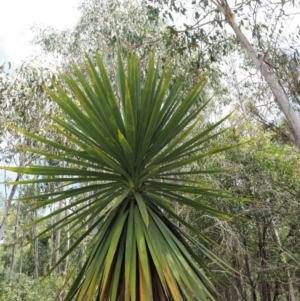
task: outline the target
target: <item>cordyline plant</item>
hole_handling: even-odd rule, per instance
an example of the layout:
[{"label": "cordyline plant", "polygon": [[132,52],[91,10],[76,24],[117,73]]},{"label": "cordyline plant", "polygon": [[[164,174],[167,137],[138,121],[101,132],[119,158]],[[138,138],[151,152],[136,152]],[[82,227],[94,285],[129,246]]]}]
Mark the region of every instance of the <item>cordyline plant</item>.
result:
[{"label": "cordyline plant", "polygon": [[[211,281],[212,275],[202,259],[195,254],[189,243],[196,244],[205,257],[225,266],[223,262],[205,248],[204,237],[176,214],[174,207],[176,203],[191,207],[217,217],[229,219],[228,215],[201,203],[201,196],[224,197],[223,193],[200,185],[193,177],[197,174],[220,172],[219,170],[179,171],[183,167],[231,147],[222,147],[207,149],[207,142],[217,136],[214,130],[224,119],[191,137],[191,132],[197,124],[204,105],[199,105],[199,97],[205,82],[204,78],[183,98],[181,78],[170,86],[172,72],[171,68],[159,74],[153,53],[150,59],[146,77],[142,77],[138,57],[134,54],[128,54],[126,73],[119,50],[117,77],[117,91],[114,90],[100,56],[96,56],[95,64],[88,56],[85,65],[86,76],[74,65],[74,75],[61,75],[73,95],[54,82],[55,89],[46,91],[65,113],[66,118],[53,117],[59,133],[77,147],[71,148],[17,128],[16,130],[56,150],[57,155],[36,150],[27,150],[61,162],[63,167],[40,165],[21,168],[4,167],[8,170],[30,175],[40,175],[44,178],[20,181],[15,184],[29,184],[47,182],[61,183],[57,191],[20,199],[27,200],[36,200],[34,210],[53,203],[76,197],[73,202],[39,219],[36,223],[64,212],[61,219],[40,234],[68,226],[74,238],[74,243],[61,257],[52,270],[65,259],[88,235],[92,235],[86,258],[64,300],[115,300],[124,301],[146,300],[214,300],[215,292]],[[180,223],[183,227],[176,226],[172,220]],[[193,232],[193,238],[183,228]]]}]

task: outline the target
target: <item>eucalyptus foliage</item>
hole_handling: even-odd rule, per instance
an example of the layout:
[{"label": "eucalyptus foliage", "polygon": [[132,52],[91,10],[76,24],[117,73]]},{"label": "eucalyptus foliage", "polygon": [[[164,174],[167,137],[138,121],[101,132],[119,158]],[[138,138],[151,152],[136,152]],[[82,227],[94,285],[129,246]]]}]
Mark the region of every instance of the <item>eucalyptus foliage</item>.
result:
[{"label": "eucalyptus foliage", "polygon": [[[27,167],[4,167],[8,170],[41,177],[12,183],[13,184],[56,183],[57,190],[19,199],[23,201],[35,200],[33,210],[64,200],[74,199],[64,206],[32,223],[32,225],[62,213],[63,217],[39,235],[68,226],[74,243],[61,257],[52,270],[61,263],[89,236],[93,236],[87,249],[88,253],[81,267],[75,268],[68,277],[74,282],[64,300],[162,300],[214,300],[214,287],[211,281],[213,276],[203,260],[195,254],[189,243],[195,243],[204,256],[219,263],[225,269],[226,264],[213,255],[205,246],[206,241],[203,235],[175,214],[174,205],[179,204],[191,207],[216,217],[231,220],[228,215],[202,203],[201,196],[226,197],[225,193],[213,189],[193,178],[197,174],[218,173],[222,170],[191,170],[187,165],[207,158],[213,154],[232,148],[232,146],[209,147],[209,142],[219,134],[215,130],[224,119],[193,135],[192,131],[198,123],[205,104],[200,98],[205,82],[205,77],[187,94],[183,94],[183,77],[173,81],[172,68],[164,69],[161,75],[153,53],[144,77],[136,53],[127,54],[126,69],[118,52],[117,87],[113,87],[100,56],[96,55],[95,61],[87,56],[83,73],[73,64],[73,74],[61,74],[68,91],[53,81],[53,90],[45,88],[50,97],[57,103],[66,116],[61,118],[53,116],[57,130],[65,143],[58,143],[13,126],[15,130],[45,145],[56,153],[33,149],[25,149],[46,158],[62,162],[61,166],[35,165]],[[177,221],[199,237],[194,238],[171,221]],[[184,166],[186,171],[180,171]]]}]

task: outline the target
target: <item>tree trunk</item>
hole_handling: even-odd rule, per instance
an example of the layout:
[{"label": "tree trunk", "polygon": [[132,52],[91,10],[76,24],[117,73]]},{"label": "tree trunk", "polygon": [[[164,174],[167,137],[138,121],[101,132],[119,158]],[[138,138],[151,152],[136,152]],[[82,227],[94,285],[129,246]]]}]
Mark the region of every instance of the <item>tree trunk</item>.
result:
[{"label": "tree trunk", "polygon": [[226,0],[211,0],[217,7],[220,12],[224,15],[227,22],[232,28],[243,47],[255,65],[261,72],[263,78],[265,79],[274,95],[277,102],[281,110],[285,116],[290,132],[292,141],[299,150],[300,148],[300,120],[298,116],[289,101],[285,92],[279,82],[273,70],[270,69],[269,65],[264,62],[261,54],[261,59],[260,57],[241,30],[235,18],[235,16],[228,4]]},{"label": "tree trunk", "polygon": [[288,287],[288,295],[289,301],[296,301],[294,291],[292,278],[290,272],[285,255],[283,251],[281,242],[276,226],[274,219],[270,223],[270,227],[272,231],[274,241],[275,241],[279,249],[279,251],[282,263],[284,264],[284,268],[287,279]]},{"label": "tree trunk", "polygon": [[[34,268],[35,266],[34,273],[34,278],[38,279],[39,275],[39,253],[38,242],[38,238],[35,238],[34,243]],[[34,237],[36,237],[38,233],[37,229],[37,225],[35,223],[33,231]],[[37,220],[37,213],[38,212],[34,211],[34,220]]]},{"label": "tree trunk", "polygon": [[[53,248],[54,242],[54,236],[52,230],[51,233],[49,242],[49,246],[50,254],[53,255],[54,253],[54,246]],[[54,261],[55,260],[51,257],[48,263],[48,268],[51,269]],[[50,215],[53,211],[53,204],[51,204],[50,207]],[[52,216],[50,220],[51,226],[53,226],[53,219],[54,219]]]},{"label": "tree trunk", "polygon": [[[0,226],[0,241],[3,237],[5,229],[6,221],[10,207],[11,207],[11,203],[16,191],[17,187],[17,185],[13,185],[9,196],[8,199],[5,200],[4,205],[3,215],[2,220]],[[15,180],[15,181],[19,181],[19,180],[21,176],[22,175],[18,174]]]},{"label": "tree trunk", "polygon": [[23,250],[24,234],[24,229],[22,232],[22,236],[20,246],[20,260],[19,273],[22,274],[23,270]]},{"label": "tree trunk", "polygon": [[266,235],[267,225],[261,226],[261,223],[257,217],[256,221],[258,233],[258,245],[260,260],[260,269],[259,273],[260,283],[260,289],[261,301],[271,301],[271,288],[268,280],[267,265],[267,256],[265,246],[265,241]]},{"label": "tree trunk", "polygon": [[[255,301],[257,301],[256,288],[256,286],[253,280],[252,274],[252,270],[249,258],[249,253],[248,246],[246,238],[244,238],[243,243],[245,250],[245,254],[244,256],[246,271],[248,279],[251,289],[252,300]],[[246,237],[245,234],[244,237]]]},{"label": "tree trunk", "polygon": [[[67,226],[67,230],[65,231],[67,231],[66,236],[67,234],[67,241],[66,250],[67,252],[70,248],[70,238],[69,223]],[[69,256],[66,257],[64,272],[66,276],[67,275],[68,265],[69,260]],[[65,215],[66,218],[68,215],[68,210],[66,210]],[[68,204],[68,201],[66,200],[65,206],[69,205]]]},{"label": "tree trunk", "polygon": [[16,215],[16,219],[14,233],[15,237],[13,246],[12,251],[11,266],[10,268],[11,272],[14,272],[15,264],[15,260],[16,248],[18,240],[18,231],[19,217],[20,207],[20,203],[18,202]]},{"label": "tree trunk", "polygon": [[238,272],[238,275],[235,277],[237,294],[239,295],[239,300],[247,301],[246,292],[244,287],[244,283],[242,275],[242,269],[239,261],[239,257],[238,250],[234,244],[232,247],[232,265],[234,269]]},{"label": "tree trunk", "polygon": [[[60,245],[61,237],[61,229],[59,229],[55,232],[55,236],[54,253],[55,251],[54,260],[54,264],[55,264],[59,261],[60,255],[59,249]],[[59,264],[55,269],[56,274],[59,275],[61,271],[60,266]],[[61,217],[61,213],[60,212],[57,216],[57,222],[60,221]],[[57,209],[61,209],[63,205],[63,203],[61,200],[59,203],[59,208]]]}]

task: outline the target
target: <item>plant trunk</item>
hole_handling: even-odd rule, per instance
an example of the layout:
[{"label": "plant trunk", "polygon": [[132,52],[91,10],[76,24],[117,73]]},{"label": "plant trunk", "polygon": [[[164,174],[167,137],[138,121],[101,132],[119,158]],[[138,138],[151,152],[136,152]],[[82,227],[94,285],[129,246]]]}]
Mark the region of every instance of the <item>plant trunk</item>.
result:
[{"label": "plant trunk", "polygon": [[20,207],[20,203],[18,202],[16,215],[16,219],[14,233],[15,237],[13,246],[12,251],[11,266],[10,268],[11,272],[14,272],[15,264],[15,260],[16,248],[18,240],[18,231],[19,217]]},{"label": "plant trunk", "polygon": [[[39,275],[39,253],[38,242],[38,238],[35,238],[34,243],[34,267],[35,265],[34,274],[34,278],[38,279]],[[38,233],[37,229],[37,225],[35,223],[34,228],[34,237],[36,237]],[[34,220],[37,220],[37,213],[38,212],[34,211]]]},{"label": "plant trunk", "polygon": [[227,22],[232,28],[243,47],[255,65],[261,72],[263,78],[265,79],[274,95],[277,102],[281,110],[285,116],[290,133],[292,142],[295,144],[298,149],[300,149],[300,120],[298,116],[289,101],[285,92],[279,82],[273,70],[271,70],[268,64],[263,61],[263,58],[259,58],[258,54],[250,43],[246,36],[242,32],[235,18],[235,16],[228,4],[226,0],[211,0],[217,7],[220,12],[224,15]]},{"label": "plant trunk", "polygon": [[253,280],[252,274],[252,270],[249,258],[249,251],[247,242],[246,238],[244,238],[243,243],[245,250],[245,254],[244,256],[246,271],[248,279],[251,289],[252,301],[257,301],[256,288],[256,286]]},{"label": "plant trunk", "polygon": [[237,294],[239,295],[239,300],[247,301],[246,292],[244,287],[244,283],[242,275],[242,269],[240,265],[239,258],[238,250],[234,244],[232,247],[232,265],[234,269],[238,272],[236,278],[235,276]]},{"label": "plant trunk", "polygon": [[[54,254],[54,250],[53,246],[54,242],[54,236],[52,230],[51,233],[49,242],[49,246],[50,254],[52,255]],[[51,257],[48,263],[48,268],[51,269],[53,264],[54,259]],[[50,207],[50,215],[53,211],[53,204],[51,204]],[[53,218],[54,220],[53,216],[50,220],[51,226],[53,225]]]},{"label": "plant trunk", "polygon": [[[67,240],[66,251],[69,251],[70,247],[70,239],[69,224],[67,226],[67,231],[66,236],[67,234]],[[66,276],[67,274],[68,264],[69,260],[69,256],[66,257],[64,272]],[[65,212],[65,217],[67,217],[68,213],[68,211]],[[67,200],[65,206],[69,205],[68,204],[68,201]]]},{"label": "plant trunk", "polygon": [[[59,261],[60,255],[59,249],[61,240],[61,229],[58,229],[55,234],[55,239],[54,250],[55,254],[54,259],[54,264],[55,264]],[[60,269],[60,265],[58,265],[55,269],[56,274],[59,275],[61,271]],[[60,221],[61,217],[61,213],[60,212],[57,216],[57,222]],[[61,209],[63,205],[63,203],[61,200],[59,203],[59,209]]]},{"label": "plant trunk", "polygon": [[281,242],[276,226],[274,219],[270,223],[270,227],[272,231],[274,241],[275,241],[279,249],[280,256],[281,260],[284,265],[284,268],[287,280],[288,288],[288,301],[296,301],[294,291],[292,278],[290,272],[285,255],[283,251]]},{"label": "plant trunk", "polygon": [[258,245],[260,261],[260,269],[259,273],[260,283],[260,289],[261,301],[271,301],[271,290],[270,285],[268,280],[267,265],[267,257],[265,245],[265,241],[267,228],[267,225],[261,226],[261,222],[260,222],[257,217],[256,221],[258,232]]},{"label": "plant trunk", "polygon": [[23,270],[23,250],[24,234],[24,229],[22,232],[22,237],[20,247],[20,262],[19,273],[22,274]]},{"label": "plant trunk", "polygon": [[[5,200],[4,205],[3,215],[2,220],[0,226],[0,240],[3,238],[5,229],[6,221],[10,207],[11,207],[11,203],[17,189],[17,185],[13,185],[9,196],[8,199]],[[19,180],[21,176],[22,175],[18,174],[15,180],[15,181],[19,181]]]}]

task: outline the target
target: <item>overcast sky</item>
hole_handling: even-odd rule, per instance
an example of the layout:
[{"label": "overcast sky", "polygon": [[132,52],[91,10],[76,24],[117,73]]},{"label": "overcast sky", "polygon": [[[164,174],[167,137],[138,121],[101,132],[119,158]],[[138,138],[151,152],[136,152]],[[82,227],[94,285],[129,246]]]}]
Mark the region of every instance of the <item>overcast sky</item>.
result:
[{"label": "overcast sky", "polygon": [[0,19],[0,66],[5,62],[11,62],[15,69],[32,51],[32,46],[29,44],[32,37],[31,26],[35,24],[45,26],[50,25],[59,28],[72,27],[78,19],[79,15],[76,7],[79,1],[80,0],[7,0],[0,0],[0,10],[1,14]]}]

